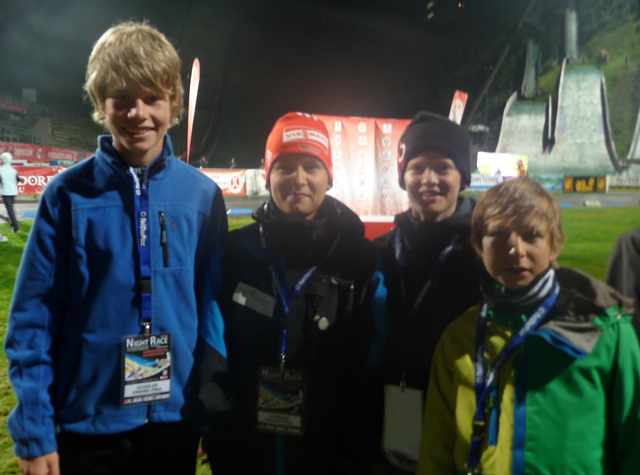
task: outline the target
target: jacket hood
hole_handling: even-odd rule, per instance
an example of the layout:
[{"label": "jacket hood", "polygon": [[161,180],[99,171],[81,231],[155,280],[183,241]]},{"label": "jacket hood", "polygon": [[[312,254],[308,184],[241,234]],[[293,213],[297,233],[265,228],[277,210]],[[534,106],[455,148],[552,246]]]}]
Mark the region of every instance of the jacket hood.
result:
[{"label": "jacket hood", "polygon": [[567,303],[567,313],[571,315],[603,314],[608,308],[620,308],[630,315],[634,313],[635,307],[634,300],[624,296],[606,284],[579,270],[565,267],[560,267],[556,271],[561,288],[561,296]]},{"label": "jacket hood", "polygon": [[13,157],[10,152],[5,152],[0,155],[0,160],[2,164],[11,164]]}]

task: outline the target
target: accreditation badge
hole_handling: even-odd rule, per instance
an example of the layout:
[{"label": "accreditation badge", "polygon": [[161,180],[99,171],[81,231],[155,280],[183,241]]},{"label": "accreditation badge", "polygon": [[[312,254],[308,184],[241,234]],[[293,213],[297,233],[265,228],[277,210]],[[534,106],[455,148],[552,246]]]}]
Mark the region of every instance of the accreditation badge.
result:
[{"label": "accreditation badge", "polygon": [[170,398],[171,375],[171,334],[166,332],[161,334],[127,336],[123,339],[121,349],[122,373],[122,391],[121,406],[127,406],[163,402]]},{"label": "accreditation badge", "polygon": [[278,368],[266,367],[260,367],[258,379],[258,392],[256,429],[260,431],[272,433],[281,433],[287,435],[300,437],[304,435],[305,419],[304,409],[306,394],[306,380],[307,376],[305,371],[292,370],[286,369],[282,371]]},{"label": "accreditation badge", "polygon": [[395,465],[415,472],[419,455],[422,433],[424,398],[424,392],[421,390],[393,385],[385,385],[384,389],[385,403],[385,408],[382,446],[390,462]]}]

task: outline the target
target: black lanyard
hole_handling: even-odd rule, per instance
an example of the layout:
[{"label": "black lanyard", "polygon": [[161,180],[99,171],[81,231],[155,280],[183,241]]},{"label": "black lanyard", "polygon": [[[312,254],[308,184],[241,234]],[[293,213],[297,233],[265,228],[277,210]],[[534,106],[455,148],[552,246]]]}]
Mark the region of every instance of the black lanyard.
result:
[{"label": "black lanyard", "polygon": [[406,310],[402,373],[400,386],[403,391],[406,384],[406,370],[408,355],[408,345],[407,340],[414,320],[420,309],[425,298],[432,286],[434,282],[439,276],[443,269],[446,258],[453,251],[461,248],[461,246],[455,242],[459,239],[457,235],[453,238],[449,245],[441,251],[436,261],[431,267],[423,285],[411,306],[407,304],[408,296],[407,298],[406,286],[402,256],[402,250],[401,229],[398,228],[395,238],[394,246],[395,248],[395,258],[398,268],[400,279],[402,294]]}]

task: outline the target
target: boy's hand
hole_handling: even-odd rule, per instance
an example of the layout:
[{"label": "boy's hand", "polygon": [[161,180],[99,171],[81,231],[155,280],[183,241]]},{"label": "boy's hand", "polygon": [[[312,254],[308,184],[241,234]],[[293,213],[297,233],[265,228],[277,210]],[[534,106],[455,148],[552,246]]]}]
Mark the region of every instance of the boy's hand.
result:
[{"label": "boy's hand", "polygon": [[60,475],[59,464],[59,459],[57,451],[39,457],[31,458],[19,458],[19,466],[20,470],[23,475]]}]

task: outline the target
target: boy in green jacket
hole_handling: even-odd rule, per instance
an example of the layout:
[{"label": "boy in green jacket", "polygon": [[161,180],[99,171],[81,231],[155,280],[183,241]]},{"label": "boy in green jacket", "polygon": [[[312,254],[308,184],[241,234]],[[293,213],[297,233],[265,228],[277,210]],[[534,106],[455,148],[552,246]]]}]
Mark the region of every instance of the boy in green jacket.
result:
[{"label": "boy in green jacket", "polygon": [[555,265],[563,240],[559,207],[554,198],[531,178],[519,177],[491,188],[477,203],[472,221],[472,243],[483,261],[486,271],[482,284],[483,302],[454,320],[441,337],[434,355],[427,399],[418,474],[433,475],[478,473],[488,475],[525,474],[637,474],[640,461],[640,348],[629,318],[632,303],[601,282],[581,272]]}]

